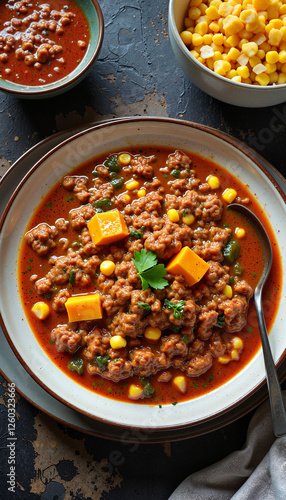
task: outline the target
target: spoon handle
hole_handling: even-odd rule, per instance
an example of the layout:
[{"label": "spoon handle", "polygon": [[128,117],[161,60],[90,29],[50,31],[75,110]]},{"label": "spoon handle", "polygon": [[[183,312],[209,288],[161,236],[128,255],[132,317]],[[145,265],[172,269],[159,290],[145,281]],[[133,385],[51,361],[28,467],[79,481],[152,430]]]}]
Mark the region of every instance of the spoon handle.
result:
[{"label": "spoon handle", "polygon": [[255,293],[254,296],[255,307],[257,315],[261,339],[265,365],[270,404],[273,422],[274,434],[278,437],[286,435],[286,411],[284,398],[278,378],[270,347],[269,341],[264,318],[262,304],[262,297],[261,293]]}]

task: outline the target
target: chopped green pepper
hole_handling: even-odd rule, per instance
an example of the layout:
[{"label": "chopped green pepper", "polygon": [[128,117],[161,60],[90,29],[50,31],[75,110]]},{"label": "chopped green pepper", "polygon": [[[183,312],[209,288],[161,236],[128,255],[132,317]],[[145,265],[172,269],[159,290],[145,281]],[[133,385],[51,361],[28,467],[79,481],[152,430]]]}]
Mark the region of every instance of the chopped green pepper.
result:
[{"label": "chopped green pepper", "polygon": [[118,162],[118,158],[117,155],[113,155],[107,159],[104,163],[105,167],[106,167],[112,172],[120,172],[120,166]]},{"label": "chopped green pepper", "polygon": [[124,181],[124,178],[122,177],[118,178],[115,178],[111,180],[111,184],[112,184],[115,190],[117,190],[121,189]]},{"label": "chopped green pepper", "polygon": [[143,232],[141,232],[137,230],[134,230],[130,232],[130,236],[135,238],[136,239],[141,239],[143,236]]},{"label": "chopped green pepper", "polygon": [[73,269],[70,273],[69,278],[69,283],[72,285],[76,284],[75,283],[75,273]]},{"label": "chopped green pepper", "polygon": [[170,174],[174,177],[178,179],[179,177],[180,179],[180,171],[175,169],[171,171]]},{"label": "chopped green pepper", "polygon": [[243,275],[244,271],[244,269],[242,265],[238,262],[237,261],[233,268],[233,271],[235,275],[241,277]]},{"label": "chopped green pepper", "polygon": [[231,239],[227,244],[224,249],[223,253],[225,261],[229,264],[233,264],[237,259],[239,257],[240,249],[240,244],[237,240]]},{"label": "chopped green pepper", "polygon": [[72,371],[76,371],[78,374],[82,375],[84,370],[84,362],[81,357],[77,357],[73,359],[68,363],[68,369]]},{"label": "chopped green pepper", "polygon": [[104,371],[108,362],[109,362],[110,358],[107,354],[106,356],[96,356],[95,360],[96,360],[97,363],[100,370]]},{"label": "chopped green pepper", "polygon": [[103,208],[108,209],[106,208],[111,208],[112,204],[111,200],[108,198],[105,198],[98,200],[93,203],[93,207],[96,208]]},{"label": "chopped green pepper", "polygon": [[141,376],[140,381],[143,387],[143,393],[145,397],[150,397],[155,391],[155,389],[152,384],[149,377],[142,377]]},{"label": "chopped green pepper", "polygon": [[220,327],[224,327],[225,325],[225,319],[223,315],[219,316],[218,315],[217,322],[216,326]]}]

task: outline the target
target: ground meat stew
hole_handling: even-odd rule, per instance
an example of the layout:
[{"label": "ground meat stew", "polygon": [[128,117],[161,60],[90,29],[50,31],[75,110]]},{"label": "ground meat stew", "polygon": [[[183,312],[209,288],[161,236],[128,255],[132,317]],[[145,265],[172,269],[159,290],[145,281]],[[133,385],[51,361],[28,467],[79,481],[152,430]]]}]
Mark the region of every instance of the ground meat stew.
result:
[{"label": "ground meat stew", "polygon": [[242,215],[227,208],[232,199],[246,205],[257,214],[267,229],[273,243],[274,263],[265,291],[264,308],[268,329],[274,320],[280,297],[282,276],[279,252],[274,235],[260,207],[244,185],[218,165],[195,154],[163,148],[142,147],[99,157],[83,165],[62,180],[45,198],[30,221],[21,247],[19,273],[23,306],[32,329],[40,344],[54,362],[69,376],[92,391],[111,398],[144,404],[172,404],[201,395],[223,384],[245,366],[258,350],[260,342],[252,296],[263,266],[262,247],[256,232]]},{"label": "ground meat stew", "polygon": [[64,77],[74,70],[83,58],[89,43],[90,36],[88,22],[82,10],[74,2],[63,0],[51,0],[47,3],[36,0],[9,0],[0,2],[0,78],[26,86],[38,86],[54,82]]}]

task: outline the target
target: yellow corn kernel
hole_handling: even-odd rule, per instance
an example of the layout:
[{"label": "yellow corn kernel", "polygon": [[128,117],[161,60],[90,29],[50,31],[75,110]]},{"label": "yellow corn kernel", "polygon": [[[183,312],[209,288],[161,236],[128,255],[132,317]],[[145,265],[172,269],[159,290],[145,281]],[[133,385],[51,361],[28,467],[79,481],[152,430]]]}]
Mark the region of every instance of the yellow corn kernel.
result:
[{"label": "yellow corn kernel", "polygon": [[234,81],[240,83],[241,83],[241,76],[237,76],[239,75],[232,77],[232,81]]},{"label": "yellow corn kernel", "polygon": [[271,45],[267,42],[262,42],[264,43],[260,44],[260,49],[264,50],[265,52],[266,53],[271,50]]},{"label": "yellow corn kernel", "polygon": [[42,320],[46,319],[50,312],[50,310],[49,305],[44,302],[38,302],[34,304],[31,310],[37,318]]},{"label": "yellow corn kernel", "polygon": [[237,74],[236,70],[233,69],[229,71],[226,75],[227,78],[231,79],[235,76],[237,76]]},{"label": "yellow corn kernel", "polygon": [[199,46],[203,44],[203,37],[198,33],[194,33],[192,37],[192,45],[195,47]]},{"label": "yellow corn kernel", "polygon": [[239,17],[242,10],[242,6],[240,4],[236,4],[233,8],[232,15]]},{"label": "yellow corn kernel", "polygon": [[256,56],[253,57],[259,57],[261,61],[262,60],[265,58],[265,51],[261,49],[259,49]]},{"label": "yellow corn kernel", "polygon": [[245,237],[246,232],[244,228],[237,227],[235,230],[235,233],[236,237],[240,239]]},{"label": "yellow corn kernel", "polygon": [[218,33],[220,28],[219,27],[218,23],[216,21],[212,21],[209,25],[209,29],[215,33]]},{"label": "yellow corn kernel", "polygon": [[156,341],[160,339],[161,335],[161,330],[157,327],[155,327],[147,326],[144,331],[144,337],[148,340],[152,341]]},{"label": "yellow corn kernel", "polygon": [[237,193],[235,189],[231,188],[227,188],[222,194],[222,198],[228,203],[232,203],[236,197],[237,195]]},{"label": "yellow corn kernel", "polygon": [[267,10],[268,18],[269,20],[276,19],[279,17],[279,10],[273,6],[270,5]]},{"label": "yellow corn kernel", "polygon": [[240,18],[243,22],[244,23],[256,23],[258,20],[258,16],[257,12],[253,9],[245,9],[241,12],[240,17]]},{"label": "yellow corn kernel", "polygon": [[286,50],[281,50],[279,53],[279,62],[283,64],[286,63]]},{"label": "yellow corn kernel", "polygon": [[206,22],[202,22],[198,24],[197,24],[195,28],[195,33],[197,33],[201,35],[202,37],[206,34],[208,33],[208,24]]},{"label": "yellow corn kernel", "polygon": [[244,44],[243,44],[241,48],[242,48],[242,52],[246,54],[249,57],[255,56],[258,50],[258,45],[254,42],[249,42]]},{"label": "yellow corn kernel", "polygon": [[239,33],[244,27],[244,25],[242,21],[236,16],[228,15],[223,21],[223,28],[225,31],[226,36],[230,36]]},{"label": "yellow corn kernel", "polygon": [[243,78],[244,79],[248,78],[250,73],[249,70],[250,69],[246,66],[240,66],[235,70],[237,70],[237,74]]},{"label": "yellow corn kernel", "polygon": [[191,0],[190,2],[190,6],[193,7],[198,7],[202,2],[202,0]]},{"label": "yellow corn kernel", "polygon": [[229,36],[226,40],[227,43],[232,47],[237,47],[239,43],[240,39],[238,35],[236,33],[235,35]]},{"label": "yellow corn kernel", "polygon": [[217,19],[219,17],[219,13],[217,8],[213,5],[209,5],[211,6],[207,8],[205,12],[208,18],[208,19],[213,20]]},{"label": "yellow corn kernel", "polygon": [[126,347],[127,343],[126,339],[123,337],[119,335],[117,335],[110,338],[110,345],[112,349],[118,349]]},{"label": "yellow corn kernel", "polygon": [[286,74],[284,73],[280,73],[282,74],[279,74],[277,82],[278,85],[285,84],[286,82]]},{"label": "yellow corn kernel", "polygon": [[282,15],[286,14],[286,4],[284,4],[279,7],[279,11],[280,15]]},{"label": "yellow corn kernel", "polygon": [[192,225],[195,220],[195,218],[193,214],[188,214],[182,217],[183,224],[184,223],[188,225]]},{"label": "yellow corn kernel", "polygon": [[217,60],[219,61],[215,61],[214,66],[214,72],[222,76],[225,76],[228,71],[230,71],[231,67],[230,63],[227,61]]},{"label": "yellow corn kernel", "polygon": [[178,211],[175,209],[169,209],[167,212],[167,214],[171,222],[178,222],[180,218]]},{"label": "yellow corn kernel", "polygon": [[[208,7],[209,6],[204,3],[201,3],[199,6],[199,8],[203,16],[204,16]],[[207,22],[207,19],[206,20]]]},{"label": "yellow corn kernel", "polygon": [[226,17],[230,15],[233,9],[233,5],[232,7],[228,2],[224,2],[222,3],[221,3],[218,9],[219,15],[226,18]]},{"label": "yellow corn kernel", "polygon": [[197,20],[201,15],[201,12],[199,8],[197,7],[191,7],[188,12],[188,17],[193,20]]},{"label": "yellow corn kernel", "polygon": [[270,44],[275,46],[279,46],[280,43],[283,35],[280,29],[279,29],[274,28],[270,30],[268,38]]},{"label": "yellow corn kernel", "polygon": [[272,64],[266,63],[265,66],[266,68],[266,72],[268,75],[276,71],[277,67],[276,68],[276,64]]},{"label": "yellow corn kernel", "polygon": [[266,86],[269,84],[270,78],[269,80],[269,75],[265,73],[261,73],[256,75],[255,80],[262,86]]},{"label": "yellow corn kernel", "polygon": [[280,29],[283,25],[283,21],[280,19],[274,18],[276,19],[271,19],[269,22],[270,29],[274,28],[275,29]]},{"label": "yellow corn kernel", "polygon": [[214,52],[220,52],[221,55],[224,51],[224,47],[221,45],[217,45],[213,43],[211,45],[212,49],[213,47]]},{"label": "yellow corn kernel", "polygon": [[229,299],[231,299],[233,294],[232,289],[233,288],[229,285],[225,285],[224,289],[223,290],[223,294]]},{"label": "yellow corn kernel", "polygon": [[230,61],[236,61],[241,54],[241,53],[237,48],[233,47],[229,50],[229,51],[227,55],[227,59]]},{"label": "yellow corn kernel", "polygon": [[131,384],[128,391],[128,397],[131,399],[137,400],[143,396],[143,388],[141,387],[136,386],[135,384]]},{"label": "yellow corn kernel", "polygon": [[257,56],[252,56],[254,57],[250,57],[249,62],[250,66],[253,68],[257,65],[261,63],[261,59]]},{"label": "yellow corn kernel", "polygon": [[266,55],[266,62],[272,64],[274,64],[278,62],[279,60],[279,55],[277,51],[269,51]]},{"label": "yellow corn kernel", "polygon": [[269,6],[270,4],[270,0],[252,0],[252,4],[255,10],[258,11],[262,11],[266,10]]},{"label": "yellow corn kernel", "polygon": [[269,76],[270,80],[269,82],[270,84],[277,83],[278,81],[278,73],[276,72],[272,73]]},{"label": "yellow corn kernel", "polygon": [[181,32],[180,35],[181,38],[184,44],[189,45],[192,43],[192,33],[188,31],[184,30],[186,31]]},{"label": "yellow corn kernel", "polygon": [[191,55],[197,59],[199,57],[199,53],[195,50],[192,50],[191,49],[190,54],[193,54]]},{"label": "yellow corn kernel", "polygon": [[213,36],[212,40],[215,45],[222,45],[224,40],[223,34],[222,33],[218,33],[214,35]]},{"label": "yellow corn kernel", "polygon": [[211,70],[213,71],[214,67],[214,63],[213,59],[209,58],[206,60],[207,67]]},{"label": "yellow corn kernel", "polygon": [[197,60],[201,63],[204,64],[204,62],[205,62],[203,57],[199,56]]},{"label": "yellow corn kernel", "polygon": [[215,51],[214,53],[213,60],[215,64],[215,61],[221,60],[222,58],[222,56],[220,52],[219,51]]},{"label": "yellow corn kernel", "polygon": [[127,204],[130,203],[131,199],[130,195],[126,193],[127,194],[122,194],[124,195],[120,196],[120,200],[124,201],[122,202]]},{"label": "yellow corn kernel", "polygon": [[126,182],[125,186],[127,190],[131,191],[132,190],[138,189],[139,185],[139,182],[135,180],[131,180],[127,182]]},{"label": "yellow corn kernel", "polygon": [[234,337],[232,340],[232,344],[235,349],[239,351],[240,350],[243,348],[243,342],[241,338],[239,337]]},{"label": "yellow corn kernel", "polygon": [[189,18],[185,18],[184,23],[185,28],[188,30],[188,28],[193,27],[195,23],[195,21],[194,21]]},{"label": "yellow corn kernel", "polygon": [[219,188],[220,184],[219,178],[217,176],[211,175],[207,177],[207,181],[211,189],[215,189]]},{"label": "yellow corn kernel", "polygon": [[210,45],[212,42],[213,35],[209,33],[207,35],[206,33],[203,37],[203,43],[207,45]]},{"label": "yellow corn kernel", "polygon": [[225,364],[229,363],[231,358],[227,355],[223,355],[218,357],[218,361],[223,364]]},{"label": "yellow corn kernel", "polygon": [[129,164],[131,160],[131,155],[127,153],[122,153],[118,156],[118,160],[122,165],[126,165],[125,166]]},{"label": "yellow corn kernel", "polygon": [[186,377],[182,375],[180,376],[176,376],[173,380],[173,384],[178,388],[181,393],[185,393],[187,389]]},{"label": "yellow corn kernel", "polygon": [[106,276],[110,276],[114,271],[115,267],[115,263],[113,261],[109,260],[104,260],[100,265],[100,270],[102,274]]},{"label": "yellow corn kernel", "polygon": [[146,190],[145,188],[141,188],[141,189],[137,191],[137,196],[140,197],[144,197],[146,194]]},{"label": "yellow corn kernel", "polygon": [[231,359],[235,361],[239,360],[239,354],[237,350],[236,349],[232,349],[231,354]]}]

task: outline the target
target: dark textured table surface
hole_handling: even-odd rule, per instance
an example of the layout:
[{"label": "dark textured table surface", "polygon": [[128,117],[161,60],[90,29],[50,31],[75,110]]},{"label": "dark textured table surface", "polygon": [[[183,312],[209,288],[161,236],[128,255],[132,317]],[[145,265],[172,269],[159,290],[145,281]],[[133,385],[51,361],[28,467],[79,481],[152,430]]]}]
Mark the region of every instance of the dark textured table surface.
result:
[{"label": "dark textured table surface", "polygon": [[[89,76],[78,86],[61,97],[40,101],[20,100],[0,92],[0,159],[1,175],[25,152],[40,141],[54,133],[72,127],[109,118],[128,116],[159,116],[183,119],[214,127],[230,134],[253,148],[275,166],[281,173],[285,174],[286,143],[285,139],[286,103],[263,109],[236,108],[213,99],[194,86],[177,66],[169,41],[167,24],[168,0],[133,0],[100,0],[105,23],[105,35],[100,55]],[[7,488],[7,383],[1,376],[0,397],[0,437],[1,441],[0,470],[0,498],[29,500],[98,499],[115,499],[120,498],[152,500],[166,500],[173,490],[188,474],[215,462],[243,445],[251,413],[212,433],[178,442],[155,444],[115,442],[81,433],[59,423],[35,408],[21,396],[16,395],[16,491],[10,494]]]}]

